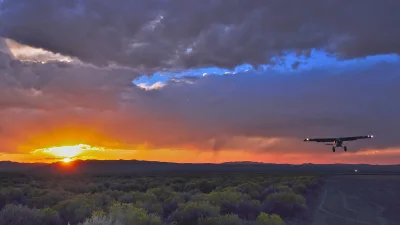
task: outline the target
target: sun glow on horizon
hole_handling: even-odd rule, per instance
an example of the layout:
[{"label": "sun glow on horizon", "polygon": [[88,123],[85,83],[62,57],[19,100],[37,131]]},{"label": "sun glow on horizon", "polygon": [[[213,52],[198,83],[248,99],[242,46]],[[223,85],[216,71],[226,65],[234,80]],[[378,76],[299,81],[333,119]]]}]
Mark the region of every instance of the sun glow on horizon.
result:
[{"label": "sun glow on horizon", "polygon": [[73,159],[77,158],[81,155],[86,151],[101,151],[105,150],[103,148],[93,147],[89,145],[85,144],[76,144],[78,145],[62,146],[57,146],[46,148],[38,149],[33,152],[34,154],[37,153],[42,153],[54,156],[55,158],[59,159],[65,163],[69,163],[69,162],[73,161]]}]

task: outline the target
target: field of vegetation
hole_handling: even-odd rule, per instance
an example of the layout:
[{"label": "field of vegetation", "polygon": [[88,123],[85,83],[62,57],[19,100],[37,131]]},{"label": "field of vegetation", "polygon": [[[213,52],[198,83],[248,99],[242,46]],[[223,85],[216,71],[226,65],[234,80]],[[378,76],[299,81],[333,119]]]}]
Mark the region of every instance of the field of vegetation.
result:
[{"label": "field of vegetation", "polygon": [[35,225],[62,225],[67,224],[102,225],[121,224],[148,225],[238,225],[244,224],[257,225],[309,224],[311,216],[311,203],[319,191],[322,184],[322,179],[316,176],[300,176],[257,174],[253,173],[235,174],[222,173],[216,174],[175,174],[163,175],[64,175],[38,176],[10,173],[1,173],[0,178],[0,225],[26,224]]}]

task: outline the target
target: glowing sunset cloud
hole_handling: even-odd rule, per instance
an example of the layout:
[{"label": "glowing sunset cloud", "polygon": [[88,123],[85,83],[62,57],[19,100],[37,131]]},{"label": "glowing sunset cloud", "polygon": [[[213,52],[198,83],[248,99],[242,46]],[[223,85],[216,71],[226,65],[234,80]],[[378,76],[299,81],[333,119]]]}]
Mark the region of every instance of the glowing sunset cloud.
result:
[{"label": "glowing sunset cloud", "polygon": [[12,40],[8,39],[6,39],[6,43],[10,51],[14,57],[18,59],[23,61],[27,61],[45,63],[50,61],[71,62],[72,62],[72,59],[68,57],[63,56],[59,54],[52,54],[54,53],[39,48],[35,48],[28,46],[20,44]]}]

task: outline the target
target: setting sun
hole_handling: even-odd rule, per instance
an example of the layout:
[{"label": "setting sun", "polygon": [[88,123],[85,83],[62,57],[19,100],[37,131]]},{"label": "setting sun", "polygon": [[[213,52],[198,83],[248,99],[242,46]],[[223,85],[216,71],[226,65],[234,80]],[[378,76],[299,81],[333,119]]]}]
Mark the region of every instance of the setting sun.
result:
[{"label": "setting sun", "polygon": [[63,161],[64,163],[68,163],[72,161],[71,158],[64,158]]}]

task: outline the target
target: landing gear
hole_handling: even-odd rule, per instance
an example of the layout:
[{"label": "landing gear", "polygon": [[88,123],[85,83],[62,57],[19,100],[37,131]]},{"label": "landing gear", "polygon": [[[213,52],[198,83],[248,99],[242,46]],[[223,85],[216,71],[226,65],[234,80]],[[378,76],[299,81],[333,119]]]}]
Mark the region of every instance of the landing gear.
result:
[{"label": "landing gear", "polygon": [[332,151],[335,152],[335,147],[332,147]]},{"label": "landing gear", "polygon": [[343,147],[345,152],[347,152],[347,146],[345,146]]}]

